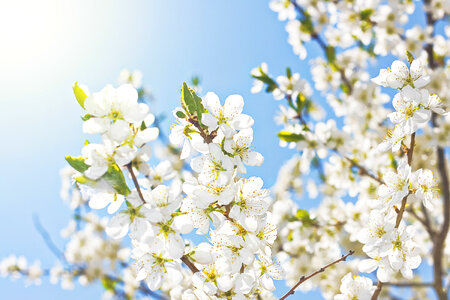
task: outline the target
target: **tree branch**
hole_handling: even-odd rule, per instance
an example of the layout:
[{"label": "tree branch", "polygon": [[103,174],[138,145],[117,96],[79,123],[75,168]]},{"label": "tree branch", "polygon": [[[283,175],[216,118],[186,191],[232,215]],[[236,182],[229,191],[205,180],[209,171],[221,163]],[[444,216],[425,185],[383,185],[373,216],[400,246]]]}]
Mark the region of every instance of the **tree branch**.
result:
[{"label": "tree branch", "polygon": [[[399,211],[397,216],[395,228],[398,228],[402,219],[406,206],[407,202],[407,199],[410,194],[409,192],[402,200],[401,207]],[[407,152],[407,155],[408,163],[411,167],[413,155],[415,144],[415,134],[417,133],[413,132],[411,136],[410,146]]]},{"label": "tree branch", "polygon": [[373,296],[372,294],[371,300],[375,300],[379,298],[378,297],[381,292],[383,284],[380,280],[377,284],[376,291],[375,289]]},{"label": "tree branch", "polygon": [[413,208],[409,208],[408,210],[407,208],[407,212],[414,216],[425,228],[427,231],[431,239],[432,240],[433,240],[435,233],[428,218],[425,217],[425,218],[420,217],[414,210]]},{"label": "tree branch", "polygon": [[431,282],[386,282],[382,284],[389,286],[404,287],[425,287],[423,288],[431,287],[435,284]]},{"label": "tree branch", "polygon": [[[126,166],[132,178],[134,184],[137,190],[139,196],[141,200],[145,203],[146,203],[141,190],[135,174],[134,173],[133,168],[131,163],[130,163],[126,165]],[[182,262],[194,273],[199,271],[197,267],[190,261],[188,257],[184,256],[181,259]]]},{"label": "tree branch", "polygon": [[143,202],[144,203],[146,203],[146,200],[144,198],[138,182],[137,179],[136,174],[135,176],[133,169],[131,161],[130,163],[126,165],[127,168],[132,178],[132,180],[137,190],[138,194],[140,198]]},{"label": "tree branch", "polygon": [[191,262],[187,256],[183,255],[181,258],[181,261],[194,273],[199,272],[199,269]]},{"label": "tree branch", "polygon": [[[447,292],[442,283],[444,275],[443,264],[443,253],[444,245],[450,226],[450,197],[448,173],[446,167],[446,159],[443,147],[437,146],[437,161],[438,169],[441,179],[440,185],[443,195],[443,206],[444,218],[442,226],[436,234],[433,240],[433,249],[434,287],[437,295],[440,300],[444,300],[447,299]],[[436,20],[434,20],[431,9],[431,0],[423,0],[424,5],[427,10],[425,15],[427,26],[432,28],[432,37],[435,33],[435,26]],[[434,58],[434,46],[432,42],[425,45],[425,50],[427,53],[429,67],[433,70],[437,68],[439,64]],[[437,124],[436,120],[437,116],[434,112],[432,115],[432,126],[437,128]]]},{"label": "tree branch", "polygon": [[327,268],[332,266],[342,261],[345,261],[350,255],[354,254],[354,250],[350,250],[346,255],[342,255],[342,257],[323,267],[311,274],[307,276],[302,276],[296,284],[283,296],[278,300],[283,300],[287,298],[289,296],[295,293],[295,289],[299,286],[304,282],[318,274],[325,271]]},{"label": "tree branch", "polygon": [[[379,177],[375,175],[366,168],[358,163],[354,160],[346,156],[343,156],[344,158],[352,164],[352,166],[356,167],[360,170],[360,174],[363,175],[367,176],[373,179],[381,184],[385,184],[385,182]],[[339,154],[340,154],[337,150],[335,151]]]},{"label": "tree branch", "polygon": [[39,218],[37,214],[33,214],[33,221],[35,229],[36,229],[42,238],[44,242],[51,252],[60,260],[64,262],[66,262],[66,260],[64,252],[59,249],[53,241],[50,235],[46,229],[41,225]]},{"label": "tree branch", "polygon": [[[350,94],[351,94],[353,90],[353,86],[346,76],[344,71],[339,65],[335,64],[334,65],[339,72],[341,78],[343,82],[347,87]],[[311,37],[317,42],[324,52],[326,55],[329,48],[329,47],[322,39],[318,34],[317,32],[311,32]],[[306,17],[306,13],[304,9],[294,0],[290,0],[291,3],[296,9],[303,17]]]}]

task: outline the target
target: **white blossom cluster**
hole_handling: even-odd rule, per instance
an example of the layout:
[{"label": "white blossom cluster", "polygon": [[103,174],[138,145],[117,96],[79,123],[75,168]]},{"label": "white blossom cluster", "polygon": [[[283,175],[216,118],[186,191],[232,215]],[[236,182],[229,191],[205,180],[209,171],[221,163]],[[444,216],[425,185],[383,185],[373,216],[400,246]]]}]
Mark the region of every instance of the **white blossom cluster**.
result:
[{"label": "white blossom cluster", "polygon": [[267,298],[275,288],[272,279],[282,279],[282,270],[272,258],[271,247],[276,237],[277,231],[267,210],[270,204],[269,191],[263,188],[263,181],[258,177],[242,178],[237,174],[245,174],[246,166],[258,166],[264,161],[261,154],[252,150],[251,146],[253,135],[251,127],[254,122],[251,117],[242,113],[244,102],[240,95],[230,95],[222,106],[217,95],[209,91],[202,100],[194,92],[183,85],[182,106],[173,111],[178,121],[173,127],[169,139],[175,144],[182,145],[181,158],[187,159],[193,156],[189,164],[197,175],[185,181],[182,188],[186,196],[182,201],[180,210],[191,224],[189,231],[194,227],[199,235],[210,234],[210,243],[203,242],[186,253],[200,270],[191,277],[195,290],[186,292],[194,293],[200,299],[211,297],[237,299],[259,295]]},{"label": "white blossom cluster", "polygon": [[[411,157],[406,156],[399,160],[396,172],[389,171],[383,175],[384,183],[378,189],[378,198],[371,213],[367,226],[358,233],[358,240],[364,244],[363,251],[371,258],[360,263],[360,270],[364,272],[371,272],[377,268],[377,278],[384,283],[390,280],[394,272],[400,271],[405,278],[413,279],[413,270],[420,265],[421,260],[418,247],[414,239],[414,227],[405,225],[397,215],[396,210],[403,208],[410,194],[423,203],[426,208],[433,209],[432,200],[438,197],[438,187],[431,170],[421,169],[411,172]],[[401,138],[390,136],[377,148],[382,151],[390,148],[394,151],[399,150],[404,138],[408,135],[415,134],[419,127],[430,120],[432,111],[439,114],[444,113],[440,99],[435,95],[430,95],[428,91],[421,88],[427,84],[429,79],[423,72],[423,68],[419,60],[413,60],[410,69],[402,61],[394,61],[390,69],[383,69],[373,81],[378,84],[400,89],[393,99],[393,105],[396,111],[389,114],[389,118],[396,126],[393,132],[400,132]],[[409,148],[408,152],[414,150]]]},{"label": "white blossom cluster", "polygon": [[[408,18],[420,4],[403,1],[295,1],[272,1],[270,7],[279,14],[280,20],[288,20],[287,31],[295,53],[302,58],[306,57],[305,43],[317,43],[323,51],[324,57],[316,57],[310,60],[313,85],[288,69],[285,76],[272,77],[265,62],[251,72],[254,81],[251,93],[257,93],[263,90],[272,94],[275,100],[284,100],[274,121],[283,127],[279,133],[280,145],[298,151],[280,170],[274,189],[275,201],[272,207],[273,217],[280,230],[275,245],[290,286],[294,285],[302,275],[311,273],[351,249],[357,250],[351,263],[335,265],[319,277],[312,278],[300,285],[299,289],[306,291],[319,287],[325,299],[370,299],[376,288],[365,279],[352,280],[350,275],[343,279],[345,274],[378,271],[378,281],[391,283],[421,279],[412,272],[424,259],[433,267],[432,252],[436,252],[434,231],[444,227],[443,196],[438,185],[439,179],[435,175],[439,168],[434,148],[448,146],[449,118],[444,109],[449,98],[448,89],[448,36],[417,25],[407,28]],[[411,68],[399,60],[372,80],[368,70],[372,57],[388,54],[408,58]],[[450,8],[441,2],[425,1],[425,12],[439,11],[431,20],[435,22],[444,16]],[[299,208],[303,197],[322,200],[317,208],[307,211]],[[394,112],[390,111],[390,96],[378,85],[400,89],[392,102]],[[408,164],[407,154],[414,133],[414,160]],[[432,45],[434,65],[426,65],[430,61],[428,45]],[[448,261],[448,244],[443,243],[443,259]],[[397,219],[405,196],[407,201],[397,226]],[[392,130],[387,129],[386,115],[395,126]],[[430,296],[414,289],[420,299],[426,299]],[[390,294],[392,285],[385,285],[382,293]],[[323,111],[327,104],[331,107],[332,113]],[[335,283],[342,279],[341,291]],[[385,138],[380,144],[380,137],[387,132]],[[443,264],[444,271],[449,266],[447,262]],[[360,294],[358,286],[365,286]],[[312,93],[311,86],[320,94]]]},{"label": "white blossom cluster", "polygon": [[[272,279],[282,279],[282,270],[272,258],[271,247],[276,237],[277,230],[267,211],[270,204],[269,191],[262,188],[263,181],[258,177],[242,178],[237,175],[247,172],[245,165],[258,167],[263,161],[262,155],[251,148],[253,118],[242,113],[244,103],[242,97],[235,95],[229,96],[222,107],[215,93],[209,93],[202,99],[184,84],[182,91],[182,107],[174,111],[178,124],[173,126],[170,140],[175,144],[182,145],[181,158],[190,160],[190,165],[196,176],[186,172],[180,177],[174,169],[170,161],[163,161],[153,168],[146,163],[150,156],[150,147],[145,143],[157,139],[158,129],[150,126],[155,118],[148,111],[147,105],[138,102],[137,91],[130,85],[123,85],[116,89],[110,86],[79,101],[88,113],[84,118],[83,128],[85,132],[102,134],[102,144],[86,143],[80,158],[67,157],[68,162],[79,172],[73,175],[81,191],[81,196],[72,191],[72,199],[88,199],[89,207],[93,209],[107,208],[108,214],[114,214],[104,227],[107,234],[117,240],[129,235],[132,243],[131,257],[136,261],[134,269],[137,281],[143,280],[151,291],[161,290],[172,295],[178,294],[182,298],[196,297],[200,299],[223,298],[243,299],[257,295],[268,297],[275,288]],[[82,241],[86,239],[81,230],[68,245],[68,249],[74,247],[74,251],[64,256],[72,264],[89,260],[93,257],[85,254]],[[203,242],[197,245],[184,240],[183,235],[189,234],[196,227],[196,234],[209,237],[209,242]],[[192,277],[181,291],[179,286],[185,276]],[[182,268],[183,262],[191,270],[191,276]],[[136,185],[134,189],[127,188],[130,180]],[[125,202],[127,209],[117,212]],[[86,268],[83,276],[89,276],[87,271],[93,268]],[[127,171],[130,178],[126,179],[124,175]]]},{"label": "white blossom cluster", "polygon": [[[274,299],[274,280],[285,279],[287,284],[306,292],[318,287],[324,299],[395,299],[398,295],[397,285],[414,289],[410,299],[430,299],[432,289],[439,300],[446,299],[450,284],[450,252],[449,217],[444,189],[448,187],[448,158],[450,114],[446,113],[450,102],[449,27],[450,2],[445,0],[407,1],[400,0],[341,1],[272,0],[270,6],[286,24],[289,42],[301,60],[311,54],[306,43],[318,43],[318,50],[310,60],[310,75],[286,69],[286,74],[272,77],[266,62],[252,70],[253,84],[251,93],[268,92],[281,105],[274,122],[282,128],[278,134],[280,146],[290,149],[294,154],[279,170],[271,195],[260,177],[244,177],[249,167],[260,166],[265,158],[252,147],[254,118],[243,113],[244,100],[240,95],[230,95],[223,104],[212,91],[200,98],[199,77],[193,78],[193,88],[183,84],[181,91],[181,106],[172,111],[176,120],[167,139],[158,128],[160,124],[144,102],[151,97],[142,86],[142,73],[124,70],[119,75],[119,88],[109,86],[91,95],[85,87],[74,85],[75,96],[86,112],[82,118],[84,133],[101,135],[96,144],[86,141],[80,157],[65,157],[70,166],[61,171],[63,182],[61,196],[73,210],[75,216],[61,235],[69,240],[63,251],[56,253],[60,261],[51,269],[41,269],[39,261],[29,265],[24,257],[10,256],[0,262],[0,276],[25,277],[29,284],[39,284],[44,275],[65,288],[73,288],[76,282],[86,285],[100,280],[105,290],[104,298],[131,299],[146,297],[178,299]],[[400,58],[372,79],[373,61],[386,54]],[[416,270],[425,263],[434,271],[432,279],[421,276]],[[424,14],[426,26],[413,24],[411,15]],[[320,201],[310,209],[303,199]],[[358,273],[372,273],[371,279]],[[391,98],[391,89],[398,89]]]},{"label": "white blossom cluster", "polygon": [[[382,0],[360,1],[320,1],[298,0],[272,0],[269,7],[278,14],[279,21],[287,21],[286,30],[289,36],[288,41],[294,51],[303,61],[308,55],[305,44],[316,38],[317,34],[323,35],[327,44],[333,47],[348,48],[356,44],[372,49],[373,53],[377,55],[386,55],[390,53],[402,57],[407,49],[416,55],[422,50],[419,42],[426,43],[434,43],[439,46],[435,50],[441,57],[449,54],[449,42],[441,35],[433,35],[430,28],[423,28],[418,25],[405,30],[403,26],[409,22],[411,16],[420,5],[418,1]],[[448,1],[442,0],[427,1],[428,3],[424,9],[430,12],[435,20],[441,19],[450,13],[450,5]]]}]

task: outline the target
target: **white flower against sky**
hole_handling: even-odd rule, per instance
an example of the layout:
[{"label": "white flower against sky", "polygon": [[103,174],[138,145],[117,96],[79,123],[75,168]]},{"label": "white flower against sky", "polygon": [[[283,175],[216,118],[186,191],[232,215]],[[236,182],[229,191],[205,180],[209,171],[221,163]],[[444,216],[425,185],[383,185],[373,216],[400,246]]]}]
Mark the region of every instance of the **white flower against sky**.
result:
[{"label": "white flower against sky", "polygon": [[242,113],[244,102],[243,98],[239,95],[231,95],[227,97],[223,106],[222,106],[218,97],[214,92],[210,92],[203,98],[203,102],[208,112],[203,114],[203,123],[209,127],[210,131],[214,131],[218,126],[226,138],[230,138],[237,130],[250,128],[254,122],[250,116]]}]

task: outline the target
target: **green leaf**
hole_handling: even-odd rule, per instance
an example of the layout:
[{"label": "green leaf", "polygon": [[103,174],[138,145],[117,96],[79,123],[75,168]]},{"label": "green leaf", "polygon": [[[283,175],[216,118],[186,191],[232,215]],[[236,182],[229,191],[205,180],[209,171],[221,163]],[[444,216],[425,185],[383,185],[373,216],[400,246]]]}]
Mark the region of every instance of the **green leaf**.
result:
[{"label": "green leaf", "polygon": [[78,82],[75,82],[73,86],[73,91],[76,98],[76,99],[82,108],[85,108],[84,103],[87,97],[86,93],[78,86]]},{"label": "green leaf", "polygon": [[142,121],[140,128],[141,131],[145,130],[147,127],[144,121]]},{"label": "green leaf", "polygon": [[106,277],[102,277],[101,281],[104,288],[108,291],[114,291],[117,283],[117,281],[105,276]]},{"label": "green leaf", "polygon": [[177,111],[176,114],[176,116],[182,119],[183,119],[187,116],[181,111]]},{"label": "green leaf", "polygon": [[81,117],[82,120],[85,121],[89,120],[92,116],[93,115],[87,114],[86,115]]},{"label": "green leaf", "polygon": [[345,84],[341,84],[340,87],[343,92],[347,95],[351,94],[350,93],[350,88]]},{"label": "green leaf", "polygon": [[292,73],[290,68],[288,66],[286,69],[286,75],[289,80],[292,76]]},{"label": "green leaf", "polygon": [[138,99],[142,99],[145,95],[146,92],[145,91],[143,88],[141,88],[137,90],[138,92]]},{"label": "green leaf", "polygon": [[392,154],[391,152],[389,155],[390,162],[393,169],[397,169],[398,165],[398,164],[395,158]]},{"label": "green leaf", "polygon": [[298,209],[296,213],[296,216],[299,220],[308,222],[311,221],[310,214],[309,216],[309,212],[303,209]]},{"label": "green leaf", "polygon": [[185,108],[186,112],[192,116],[196,115],[199,122],[201,125],[202,113],[204,112],[204,108],[202,104],[202,99],[198,96],[196,94],[193,90],[189,88],[185,82],[183,82],[181,99],[181,103],[184,108]]},{"label": "green leaf", "polygon": [[75,178],[76,182],[87,185],[91,187],[96,187],[97,185],[97,181],[93,180],[90,179],[83,175]]},{"label": "green leaf", "polygon": [[114,164],[109,166],[107,171],[103,176],[102,178],[106,180],[114,189],[117,192],[122,195],[127,196],[131,192],[127,185],[125,178],[122,171],[121,170],[117,164]]},{"label": "green leaf", "polygon": [[276,82],[266,74],[264,73],[263,72],[261,68],[260,67],[260,71],[262,75],[258,76],[254,75],[251,75],[252,77],[261,81],[266,84],[267,84],[266,92],[269,93],[278,88],[278,86]]},{"label": "green leaf", "polygon": [[329,63],[333,63],[335,61],[336,57],[335,48],[332,46],[327,46],[325,52],[326,50],[326,56]]},{"label": "green leaf", "polygon": [[200,84],[200,80],[199,76],[196,76],[196,75],[192,77],[191,82],[193,86],[198,86]]},{"label": "green leaf", "polygon": [[81,157],[75,158],[70,156],[66,156],[65,158],[69,165],[77,171],[81,173],[85,172],[90,166],[85,163],[85,158]]},{"label": "green leaf", "polygon": [[414,60],[414,58],[412,54],[408,51],[406,51],[406,55],[409,63],[411,66],[411,64]]},{"label": "green leaf", "polygon": [[366,21],[368,21],[369,20],[371,15],[375,12],[375,10],[371,8],[369,8],[362,10],[360,13],[360,19]]},{"label": "green leaf", "polygon": [[300,134],[293,133],[288,131],[281,131],[277,134],[280,139],[287,142],[300,142],[298,141],[306,140],[305,139],[304,135]]},{"label": "green leaf", "polygon": [[299,29],[302,32],[310,34],[314,34],[314,26],[312,22],[311,18],[309,14],[305,13],[304,17],[301,21],[300,19],[301,24]]}]

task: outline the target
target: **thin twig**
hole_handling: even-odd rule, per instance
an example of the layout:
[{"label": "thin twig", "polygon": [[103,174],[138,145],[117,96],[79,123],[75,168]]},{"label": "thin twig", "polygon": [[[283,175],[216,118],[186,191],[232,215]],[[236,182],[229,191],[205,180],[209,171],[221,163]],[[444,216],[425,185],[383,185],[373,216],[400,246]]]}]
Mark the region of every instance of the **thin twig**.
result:
[{"label": "thin twig", "polygon": [[[346,156],[343,156],[346,160],[350,162],[352,165],[360,170],[360,174],[363,175],[367,176],[373,179],[381,184],[385,184],[385,182],[379,177],[375,175],[366,168],[358,163],[354,160]],[[338,154],[340,153],[336,151]]]},{"label": "thin twig", "polygon": [[36,229],[42,238],[44,242],[51,252],[60,260],[66,263],[66,259],[63,251],[60,250],[53,241],[50,235],[46,229],[44,228],[40,222],[39,217],[37,214],[33,214],[33,221],[35,229]]},{"label": "thin twig", "polygon": [[342,257],[323,267],[311,274],[307,276],[302,276],[296,284],[283,296],[278,300],[283,300],[287,298],[289,296],[295,293],[295,289],[304,282],[318,274],[325,271],[327,268],[332,266],[342,261],[345,261],[350,255],[354,254],[354,250],[350,250],[346,255],[342,255]]},{"label": "thin twig", "polygon": [[[402,219],[406,206],[407,202],[407,199],[410,194],[410,191],[402,200],[400,209],[397,216],[395,228],[398,228]],[[415,131],[411,136],[410,146],[407,152],[407,155],[408,163],[411,167],[412,162],[413,154],[415,146]]]},{"label": "thin twig", "polygon": [[126,166],[132,178],[134,184],[137,190],[138,194],[140,198],[143,202],[144,203],[146,203],[146,200],[144,198],[138,182],[137,179],[136,175],[135,175],[133,170],[132,163],[130,163],[126,165]]},{"label": "thin twig", "polygon": [[[406,207],[407,201],[407,199],[410,194],[410,191],[402,200],[401,207],[399,210],[397,215],[395,228],[398,228],[400,224]],[[408,164],[411,166],[415,144],[415,134],[414,132],[411,136],[410,146],[407,152],[407,154]],[[371,299],[376,300],[381,292],[383,285],[383,284],[380,280],[377,285],[377,287]]]},{"label": "thin twig", "polygon": [[[341,78],[343,82],[347,87],[350,94],[351,94],[353,90],[353,86],[352,85],[348,79],[345,74],[345,71],[338,65],[334,63],[334,65],[339,72]],[[326,55],[329,48],[329,47],[323,40],[319,35],[317,32],[311,32],[311,37],[317,42],[324,52]],[[304,9],[294,0],[289,0],[292,4],[300,14],[304,17],[306,17],[306,13]]]},{"label": "thin twig", "polygon": [[194,273],[199,272],[199,270],[184,254],[181,258],[181,261]]},{"label": "thin twig", "polygon": [[[137,190],[139,196],[141,200],[145,203],[146,203],[145,199],[144,198],[138,182],[133,170],[131,163],[130,163],[126,165],[126,166],[132,178],[134,184]],[[181,259],[184,264],[194,273],[199,271],[194,264],[190,261],[188,257],[184,256]]]},{"label": "thin twig", "polygon": [[423,218],[418,215],[414,210],[413,208],[408,208],[407,211],[409,213],[412,215],[424,226],[428,233],[431,239],[433,239],[435,233],[429,222],[430,221],[426,218]]},{"label": "thin twig", "polygon": [[[447,169],[446,168],[446,159],[443,147],[437,146],[437,161],[438,169],[441,179],[440,186],[443,193],[443,204],[444,218],[442,226],[433,239],[433,261],[434,287],[437,295],[440,300],[447,299],[447,292],[442,283],[444,275],[443,264],[443,253],[444,245],[450,226],[450,189]],[[423,0],[426,10],[426,14],[425,14],[427,26],[432,28],[431,36],[435,36],[435,24],[437,20],[434,19],[431,8],[431,0]],[[433,41],[425,45],[425,50],[427,53],[429,67],[433,70],[437,68],[439,64],[434,58],[434,48]],[[438,127],[436,120],[437,116],[434,112],[432,115],[432,127]]]},{"label": "thin twig", "polygon": [[403,287],[425,287],[423,288],[431,287],[435,284],[431,282],[385,282],[382,284],[390,286]]},{"label": "thin twig", "polygon": [[376,300],[380,294],[382,289],[383,284],[380,280],[377,284],[376,291],[375,289],[373,296],[372,294],[371,300]]}]

